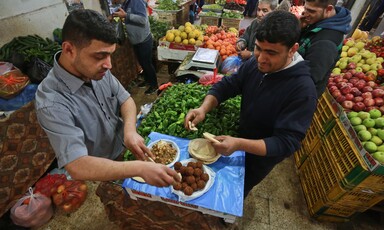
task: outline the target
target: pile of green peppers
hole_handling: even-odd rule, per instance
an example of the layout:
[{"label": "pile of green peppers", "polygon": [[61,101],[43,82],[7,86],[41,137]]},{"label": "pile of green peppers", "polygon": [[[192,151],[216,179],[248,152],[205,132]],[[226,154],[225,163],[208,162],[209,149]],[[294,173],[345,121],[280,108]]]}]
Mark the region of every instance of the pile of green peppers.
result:
[{"label": "pile of green peppers", "polygon": [[184,120],[186,115],[190,109],[198,108],[203,100],[210,87],[211,86],[204,86],[197,83],[186,84],[180,83],[167,88],[165,92],[155,101],[151,110],[144,119],[143,119],[138,128],[138,133],[144,137],[146,137],[153,131],[178,137],[192,139],[201,138],[204,131],[217,135],[225,135],[238,136],[238,130],[240,111],[240,96],[228,100],[207,114],[205,120],[197,125],[198,131],[189,131],[184,128]]}]

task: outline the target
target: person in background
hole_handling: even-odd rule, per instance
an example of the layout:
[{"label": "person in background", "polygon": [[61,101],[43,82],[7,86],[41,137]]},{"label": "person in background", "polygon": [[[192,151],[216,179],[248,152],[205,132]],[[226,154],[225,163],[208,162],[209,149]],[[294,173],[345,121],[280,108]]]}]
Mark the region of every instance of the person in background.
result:
[{"label": "person in background", "polygon": [[[147,159],[146,152],[149,156],[154,157],[150,150],[145,146],[144,139],[136,132],[136,106],[134,100],[115,77],[111,73],[111,54],[115,51],[117,39],[114,27],[104,16],[93,10],[75,10],[66,17],[62,32],[63,39],[62,50],[55,55],[53,67],[47,76],[39,85],[36,94],[35,103],[37,118],[48,137],[57,159],[59,168],[64,167],[71,177],[76,180],[108,181],[138,176],[142,177],[147,183],[156,186],[168,186],[175,182],[178,177],[177,172],[164,165],[142,160]],[[138,160],[132,161],[115,161],[125,149],[125,145],[133,153]]]},{"label": "person in background", "polygon": [[244,16],[252,17],[254,11],[257,4],[258,4],[258,0],[247,0],[247,5],[246,3],[245,9],[243,13]]},{"label": "person in background", "polygon": [[259,0],[257,7],[257,17],[252,22],[246,29],[243,35],[237,40],[236,45],[236,49],[237,49],[242,60],[247,60],[253,55],[253,51],[255,46],[255,35],[260,21],[263,17],[277,8],[278,4],[278,0]]},{"label": "person in background", "polygon": [[254,55],[242,65],[236,73],[224,78],[212,86],[199,108],[191,110],[187,113],[184,124],[186,129],[193,127],[205,119],[207,113],[225,101],[241,94],[241,103],[239,127],[239,137],[223,136],[214,137],[221,143],[211,143],[216,152],[226,156],[230,155],[234,152],[240,150],[245,152],[245,180],[244,197],[248,194],[250,190],[267,176],[274,166],[297,151],[311,123],[317,104],[317,98],[315,86],[310,77],[309,66],[297,52],[299,46],[298,41],[300,34],[300,24],[296,16],[286,11],[273,11],[262,19],[256,32],[256,37]]},{"label": "person in background", "polygon": [[143,0],[125,0],[121,8],[112,15],[119,17],[124,20],[126,27],[128,38],[133,46],[133,48],[139,63],[143,69],[144,81],[137,86],[141,87],[150,86],[145,92],[145,94],[149,95],[157,92],[158,86],[156,71],[153,65],[152,60],[152,55],[153,39],[151,34],[149,21],[147,13],[147,2]]},{"label": "person in background", "polygon": [[372,30],[373,27],[379,18],[384,12],[384,1],[382,0],[379,1],[377,0],[375,2],[371,4],[371,9],[370,11],[365,18],[364,18],[358,28],[364,31],[368,31]]},{"label": "person in background", "polygon": [[336,0],[306,0],[304,6],[304,11],[302,16],[300,19],[302,26],[302,32],[300,38],[300,47],[298,51],[303,57],[306,60],[308,60],[311,68],[311,76],[316,86],[318,97],[320,97],[325,90],[326,86],[331,70],[339,58],[341,51],[342,43],[345,35],[350,31],[351,15],[348,9],[340,7],[335,7]]}]

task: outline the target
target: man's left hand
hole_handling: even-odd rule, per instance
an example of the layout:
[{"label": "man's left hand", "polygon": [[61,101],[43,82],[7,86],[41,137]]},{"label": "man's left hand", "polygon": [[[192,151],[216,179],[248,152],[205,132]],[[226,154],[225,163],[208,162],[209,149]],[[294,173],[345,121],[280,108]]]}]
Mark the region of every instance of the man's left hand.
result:
[{"label": "man's left hand", "polygon": [[153,159],[155,157],[154,156],[150,150],[145,144],[143,137],[142,137],[136,132],[132,133],[131,131],[131,133],[127,135],[125,133],[124,138],[124,143],[127,148],[131,151],[137,160],[147,160],[147,158],[146,154]]}]

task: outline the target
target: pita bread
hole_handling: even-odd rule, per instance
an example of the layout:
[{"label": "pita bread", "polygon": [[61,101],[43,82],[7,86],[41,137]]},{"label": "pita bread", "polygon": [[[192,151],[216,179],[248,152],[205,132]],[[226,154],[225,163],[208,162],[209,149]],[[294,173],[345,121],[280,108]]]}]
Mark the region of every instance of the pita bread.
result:
[{"label": "pita bread", "polygon": [[199,130],[193,125],[191,121],[188,122],[190,130],[195,131]]},{"label": "pita bread", "polygon": [[220,156],[220,154],[217,154],[214,149],[210,141],[207,140],[202,138],[196,138],[198,139],[191,140],[188,147],[188,150],[191,156],[196,159],[208,164],[215,162]]},{"label": "pita bread", "polygon": [[207,132],[204,132],[203,134],[204,138],[205,138],[210,141],[215,143],[219,143],[221,142],[214,138],[216,136],[212,134]]}]

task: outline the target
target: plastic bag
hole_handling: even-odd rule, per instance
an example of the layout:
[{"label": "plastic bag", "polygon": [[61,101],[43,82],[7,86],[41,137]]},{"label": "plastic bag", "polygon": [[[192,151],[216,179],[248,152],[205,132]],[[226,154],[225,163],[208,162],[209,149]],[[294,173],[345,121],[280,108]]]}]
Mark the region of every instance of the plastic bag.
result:
[{"label": "plastic bag", "polygon": [[211,85],[216,83],[222,79],[223,75],[216,74],[218,75],[214,76],[214,73],[206,73],[208,74],[204,74],[201,78],[200,76],[199,82],[200,84],[205,85]]},{"label": "plastic bag", "polygon": [[0,62],[0,75],[2,75],[7,72],[13,69],[14,68],[12,63],[6,62]]},{"label": "plastic bag", "polygon": [[20,198],[17,202],[11,209],[10,216],[13,222],[17,225],[28,228],[41,226],[49,221],[53,214],[53,209],[51,199],[41,194],[34,194],[31,187],[28,192],[24,197]]},{"label": "plastic bag", "polygon": [[65,181],[67,181],[67,178],[65,174],[49,174],[45,176],[37,181],[35,185],[35,193],[40,193],[48,197],[49,197],[55,193],[57,189],[58,186],[64,184]]},{"label": "plastic bag", "polygon": [[118,44],[120,44],[120,45],[124,42],[126,37],[125,35],[125,31],[123,23],[120,19],[116,20],[118,21],[114,20],[111,22],[114,24],[116,31],[116,35],[118,40]]},{"label": "plastic bag", "polygon": [[52,196],[53,202],[59,210],[64,212],[65,213],[70,213],[76,211],[84,202],[86,198],[87,194],[87,187],[84,181],[71,180],[67,180],[62,184],[57,187],[56,192],[54,192]]},{"label": "plastic bag", "polygon": [[10,99],[4,99],[0,98],[0,111],[8,111],[17,110],[31,101],[35,98],[35,94],[37,90],[38,85],[36,84],[28,84],[21,92],[21,93],[14,97]]},{"label": "plastic bag", "polygon": [[30,82],[30,81],[27,75],[23,74],[19,69],[15,69],[10,71],[9,71],[2,75],[0,75],[0,97],[4,98],[5,99],[9,99],[15,96],[21,92]]},{"label": "plastic bag", "polygon": [[237,56],[231,56],[227,58],[226,58],[221,65],[221,70],[220,72],[226,75],[231,74],[238,71],[239,67],[241,66],[242,62],[241,58]]},{"label": "plastic bag", "polygon": [[38,84],[39,83],[47,76],[49,71],[51,70],[52,66],[39,58],[35,57],[31,62],[26,72],[31,82],[34,83]]}]

